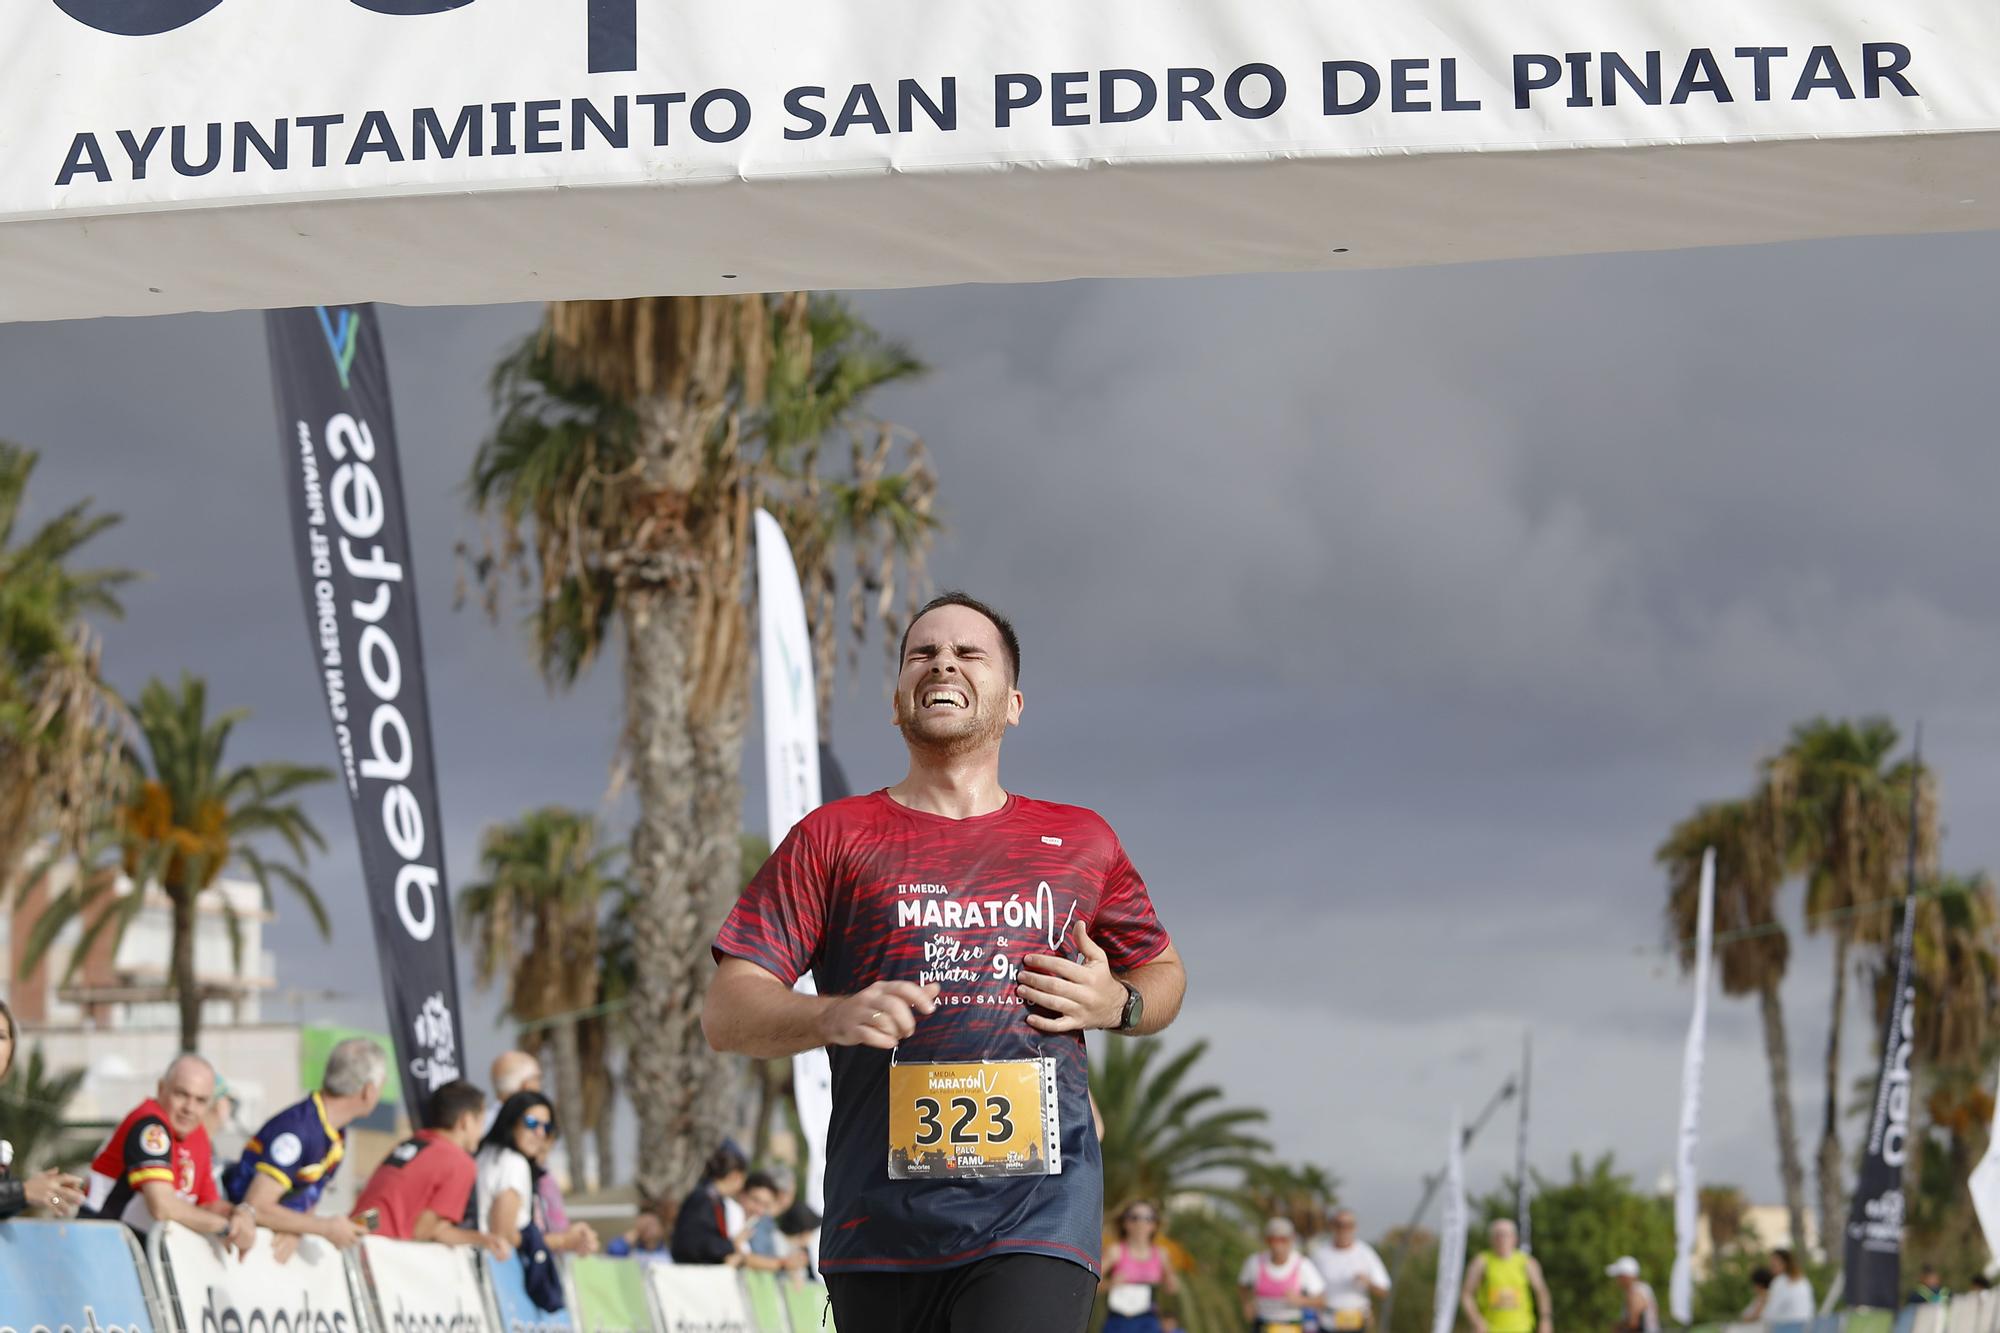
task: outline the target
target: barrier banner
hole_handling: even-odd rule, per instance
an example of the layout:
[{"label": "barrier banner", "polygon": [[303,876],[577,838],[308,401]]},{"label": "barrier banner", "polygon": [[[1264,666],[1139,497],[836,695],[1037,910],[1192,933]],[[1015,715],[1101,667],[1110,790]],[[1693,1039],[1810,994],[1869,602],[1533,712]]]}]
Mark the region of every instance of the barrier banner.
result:
[{"label": "barrier banner", "polygon": [[652,1299],[658,1333],[754,1333],[735,1269],[718,1266],[649,1265],[646,1276]]},{"label": "barrier banner", "polygon": [[374,1312],[376,1333],[487,1333],[491,1319],[486,1292],[472,1248],[367,1236],[358,1247],[356,1263]]},{"label": "barrier banner", "polygon": [[575,1333],[577,1326],[571,1309],[551,1313],[539,1309],[527,1294],[523,1266],[518,1253],[503,1262],[482,1253],[479,1261],[488,1281],[493,1298],[500,1333]]},{"label": "barrier banner", "polygon": [[315,1333],[364,1333],[367,1327],[357,1313],[345,1263],[338,1251],[319,1237],[302,1237],[297,1252],[281,1265],[273,1254],[271,1232],[260,1230],[251,1252],[239,1258],[216,1240],[170,1223],[156,1224],[148,1235],[148,1251],[164,1308],[186,1333],[214,1333],[218,1330],[287,1328]]},{"label": "barrier banner", "polygon": [[338,772],[349,794],[392,1035],[417,1121],[431,1091],[460,1076],[463,1037],[415,584],[384,350],[374,309],[364,306],[269,311],[266,318],[295,547],[314,671],[332,723]]},{"label": "barrier banner", "polygon": [[576,1323],[581,1333],[653,1333],[644,1275],[647,1260],[635,1258],[587,1256],[573,1259],[570,1269],[573,1289],[577,1296]]},{"label": "barrier banner", "polygon": [[789,1325],[778,1275],[768,1272],[744,1272],[742,1276],[744,1299],[752,1326],[759,1333],[789,1333]]},{"label": "barrier banner", "polygon": [[784,1289],[791,1326],[793,1333],[836,1333],[824,1285],[816,1281],[803,1284],[786,1283]]},{"label": "barrier banner", "polygon": [[2000,224],[2000,10],[1957,0],[1634,0],[1617,6],[1524,0],[1414,0],[1246,4],[1217,0],[1023,0],[1008,6],[939,6],[927,0],[738,0],[709,6],[610,0],[13,0],[0,8],[0,126],[0,319],[392,300],[416,304],[1390,265],[1857,234],[1986,229]]},{"label": "barrier banner", "polygon": [[143,1259],[130,1229],[119,1222],[51,1222],[16,1218],[0,1225],[0,1333],[156,1333],[142,1277]]}]

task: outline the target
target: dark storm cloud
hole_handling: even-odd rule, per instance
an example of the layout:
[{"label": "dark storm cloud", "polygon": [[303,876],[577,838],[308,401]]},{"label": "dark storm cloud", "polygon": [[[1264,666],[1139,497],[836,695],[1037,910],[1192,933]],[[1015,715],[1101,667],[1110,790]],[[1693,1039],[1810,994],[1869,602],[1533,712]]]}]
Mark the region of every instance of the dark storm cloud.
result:
[{"label": "dark storm cloud", "polygon": [[[1611,1148],[1646,1184],[1670,1158],[1687,990],[1664,946],[1653,847],[1694,802],[1739,791],[1791,723],[1819,711],[1923,716],[1943,778],[1953,866],[1999,860],[2000,718],[1988,688],[2000,645],[2000,589],[1988,575],[1995,334],[1978,282],[1995,260],[1992,237],[1951,237],[1361,274],[867,294],[862,308],[936,367],[881,405],[934,448],[950,525],[933,570],[1009,608],[1026,638],[1027,723],[1008,743],[1009,785],[1102,808],[1121,831],[1187,951],[1196,984],[1185,1031],[1217,1037],[1210,1069],[1240,1099],[1272,1105],[1285,1152],[1334,1166],[1377,1227],[1401,1213],[1442,1146],[1450,1102],[1474,1111],[1537,1032],[1537,1162]],[[259,321],[230,316],[0,328],[0,433],[45,449],[39,504],[88,493],[129,518],[98,554],[152,571],[108,645],[121,685],[188,667],[210,676],[218,701],[253,706],[244,754],[323,758],[328,738],[303,658]],[[470,876],[480,827],[542,801],[597,805],[617,724],[615,672],[552,699],[533,676],[516,627],[451,609],[454,543],[475,538],[458,486],[487,416],[483,381],[496,355],[535,318],[518,308],[386,312],[454,878]],[[1752,1007],[1724,1000],[1716,1012],[1707,1166],[1774,1198],[1763,1054]],[[858,787],[901,772],[873,651],[841,689],[833,736]],[[358,914],[331,955],[312,949],[296,912],[277,931],[290,980],[348,990],[352,1016],[380,1022]],[[1801,1122],[1811,1133],[1827,974],[1823,946],[1801,945],[1787,992]],[[357,898],[346,809],[330,794],[314,806],[337,845],[316,872],[333,897]],[[1506,1167],[1510,1126],[1474,1155],[1475,1184]]]}]

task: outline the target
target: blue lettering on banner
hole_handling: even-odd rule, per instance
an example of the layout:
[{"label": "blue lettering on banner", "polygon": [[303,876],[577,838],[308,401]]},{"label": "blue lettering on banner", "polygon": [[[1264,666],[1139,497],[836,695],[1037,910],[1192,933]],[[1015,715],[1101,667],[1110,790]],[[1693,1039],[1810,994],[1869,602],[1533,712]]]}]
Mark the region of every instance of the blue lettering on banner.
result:
[{"label": "blue lettering on banner", "polygon": [[141,1261],[126,1226],[115,1222],[61,1223],[15,1219],[0,1225],[0,1333],[154,1333],[137,1270]]}]

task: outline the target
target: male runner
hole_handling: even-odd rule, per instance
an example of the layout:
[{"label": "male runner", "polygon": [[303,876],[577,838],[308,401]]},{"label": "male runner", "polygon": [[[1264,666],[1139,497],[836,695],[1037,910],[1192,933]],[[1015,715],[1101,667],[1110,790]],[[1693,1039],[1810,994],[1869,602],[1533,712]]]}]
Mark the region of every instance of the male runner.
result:
[{"label": "male runner", "polygon": [[1552,1302],[1539,1262],[1518,1248],[1518,1234],[1515,1222],[1503,1218],[1492,1222],[1488,1234],[1490,1248],[1470,1262],[1462,1284],[1461,1305],[1474,1333],[1553,1333]]},{"label": "male runner", "polygon": [[[1094,1299],[1103,1213],[1099,1145],[1090,1123],[1084,1030],[1156,1033],[1178,1013],[1186,978],[1141,880],[1109,826],[1091,811],[1011,795],[999,783],[1001,738],[1022,716],[1019,640],[1005,619],[971,597],[951,592],[927,604],[905,632],[892,712],[910,755],[909,773],[895,787],[826,805],[804,817],[760,871],[720,932],[703,1025],[715,1049],[773,1059],[822,1045],[832,1048],[833,1092],[821,1258],[838,1327],[872,1333],[1080,1333]],[[821,994],[799,995],[790,986],[810,966]]]}]

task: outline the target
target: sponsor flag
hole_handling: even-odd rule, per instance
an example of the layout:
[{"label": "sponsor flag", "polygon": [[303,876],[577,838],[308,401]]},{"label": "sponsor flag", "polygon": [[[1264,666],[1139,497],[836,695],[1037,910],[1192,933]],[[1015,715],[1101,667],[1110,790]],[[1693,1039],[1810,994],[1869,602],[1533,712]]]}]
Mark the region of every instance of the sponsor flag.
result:
[{"label": "sponsor flag", "polygon": [[429,1091],[460,1076],[464,1048],[413,567],[384,353],[372,305],[278,310],[266,314],[294,539],[314,672],[331,720],[339,774],[349,795],[396,1052],[417,1115]]},{"label": "sponsor flag", "polygon": [[1517,1155],[1515,1199],[1519,1245],[1523,1252],[1532,1253],[1531,1194],[1528,1172],[1528,1137],[1530,1110],[1530,1086],[1532,1063],[1532,1033],[1524,1033],[1519,1113],[1517,1127]]},{"label": "sponsor flag", "polygon": [[1694,1008],[1684,1052],[1683,1091],[1677,1148],[1675,1205],[1676,1255],[1670,1280],[1669,1313],[1674,1320],[1684,1325],[1692,1323],[1693,1289],[1693,1264],[1699,1216],[1696,1166],[1713,939],[1715,852],[1713,848],[1705,850],[1699,880],[1696,935]]},{"label": "sponsor flag", "polygon": [[1444,1186],[1443,1214],[1440,1227],[1437,1277],[1435,1295],[1433,1333],[1451,1333],[1457,1320],[1461,1281],[1465,1266],[1468,1218],[1463,1164],[1464,1140],[1458,1112],[1453,1111]]},{"label": "sponsor flag", "polygon": [[[821,771],[830,758],[819,739],[811,642],[800,583],[786,538],[774,517],[760,508],[754,515],[757,556],[760,654],[766,779],[767,832],[774,849],[798,821],[821,803]],[[830,1062],[823,1047],[793,1056],[794,1095],[805,1140],[804,1201],[817,1212],[824,1212],[824,1166],[832,1106]],[[816,991],[809,972],[799,978],[794,989],[809,995]]]},{"label": "sponsor flag", "polygon": [[1915,1020],[1915,993],[1912,966],[1916,908],[1918,784],[1921,780],[1921,733],[1919,729],[1913,763],[1906,895],[1898,941],[1896,977],[1885,1033],[1884,1051],[1861,1169],[1846,1228],[1844,1287],[1849,1306],[1892,1310],[1900,1306],[1900,1259],[1906,1206],[1903,1185],[1912,1129],[1911,1110]]}]

